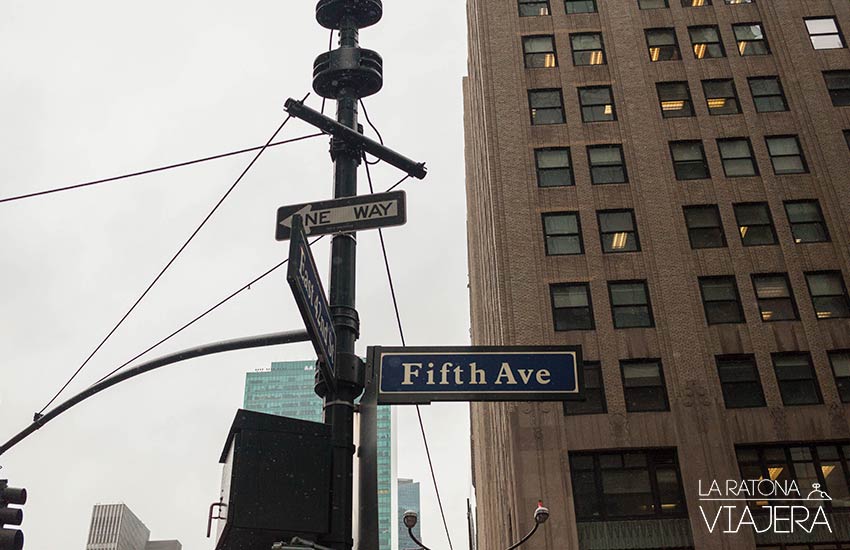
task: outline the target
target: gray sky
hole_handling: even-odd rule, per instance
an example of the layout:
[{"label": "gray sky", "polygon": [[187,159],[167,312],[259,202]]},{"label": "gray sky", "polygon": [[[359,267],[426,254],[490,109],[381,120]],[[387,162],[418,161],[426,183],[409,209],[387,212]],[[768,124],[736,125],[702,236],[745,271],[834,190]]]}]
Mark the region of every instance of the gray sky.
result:
[{"label": "gray sky", "polygon": [[[29,2],[6,0],[0,18],[0,151],[0,197],[47,189],[262,144],[284,119],[283,102],[309,92],[313,59],[327,47],[328,33],[314,21],[314,1],[225,2],[220,0],[132,3],[101,0]],[[170,258],[252,158],[246,155],[130,180],[0,206],[0,439],[5,440],[28,424]],[[29,489],[24,526],[27,550],[83,549],[93,503],[126,502],[151,530],[153,538],[179,538],[187,550],[213,547],[204,537],[207,506],[218,497],[221,470],[217,460],[232,418],[243,399],[244,373],[274,361],[312,357],[312,349],[306,344],[226,354],[182,363],[120,385],[65,414],[2,457],[0,476]],[[469,338],[463,163],[461,78],[465,71],[465,7],[458,1],[403,2],[386,0],[384,20],[361,33],[361,43],[385,57],[384,91],[364,101],[389,147],[428,164],[430,174],[425,181],[407,181],[409,224],[384,231],[408,345],[464,345]],[[326,137],[268,150],[170,270],[62,397],[73,395],[284,258],[288,246],[273,239],[274,216],[277,206],[331,198],[331,170]],[[282,269],[150,354],[148,358],[216,340],[298,328],[302,325]],[[465,403],[422,408],[455,548],[467,548],[465,502],[469,492],[468,414]],[[358,353],[368,345],[397,345],[399,341],[376,231],[360,233],[357,300],[363,326]],[[413,409],[400,410],[399,475],[423,482],[423,538],[431,548],[447,548]],[[396,170],[380,165],[372,171],[378,191],[401,178]],[[293,120],[279,136],[285,139],[313,132],[306,124]],[[321,242],[313,251],[327,281],[328,246]],[[321,101],[314,94],[307,102],[316,108]],[[362,169],[360,193],[368,192]]]}]

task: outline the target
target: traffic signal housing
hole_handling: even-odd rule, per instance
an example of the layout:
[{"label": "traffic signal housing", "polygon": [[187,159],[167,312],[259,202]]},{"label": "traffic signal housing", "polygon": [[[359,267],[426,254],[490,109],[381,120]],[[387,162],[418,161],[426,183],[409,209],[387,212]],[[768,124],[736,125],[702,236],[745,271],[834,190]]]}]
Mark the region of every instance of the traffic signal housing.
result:
[{"label": "traffic signal housing", "polygon": [[8,529],[5,525],[20,526],[23,520],[23,509],[9,506],[10,504],[17,505],[25,505],[27,498],[27,489],[10,487],[8,485],[8,480],[0,480],[0,550],[22,550],[24,541],[24,537],[23,532],[18,529]]}]

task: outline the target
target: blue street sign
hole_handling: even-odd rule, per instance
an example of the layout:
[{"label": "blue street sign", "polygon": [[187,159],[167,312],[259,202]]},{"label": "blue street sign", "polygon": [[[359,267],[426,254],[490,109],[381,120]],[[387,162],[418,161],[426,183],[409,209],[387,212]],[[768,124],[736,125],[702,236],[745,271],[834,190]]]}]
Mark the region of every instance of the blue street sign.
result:
[{"label": "blue street sign", "polygon": [[480,346],[476,347],[369,347],[369,361],[377,372],[379,404],[422,404],[437,401],[557,401],[583,399],[582,390],[581,348],[577,346]]},{"label": "blue street sign", "polygon": [[321,371],[327,384],[333,388],[335,380],[333,375],[336,337],[327,299],[311,252],[304,233],[301,217],[297,215],[293,219],[287,275],[287,280],[290,286],[319,360]]}]

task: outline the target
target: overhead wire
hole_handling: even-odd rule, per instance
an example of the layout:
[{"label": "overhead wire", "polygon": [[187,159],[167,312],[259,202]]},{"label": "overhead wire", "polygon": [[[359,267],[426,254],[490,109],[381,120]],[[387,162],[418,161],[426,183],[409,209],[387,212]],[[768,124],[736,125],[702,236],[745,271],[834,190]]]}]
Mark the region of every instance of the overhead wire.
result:
[{"label": "overhead wire", "polygon": [[183,244],[126,312],[57,392],[42,408],[35,416],[41,415],[59,396],[71,383],[100,349],[117,330],[134,310],[186,248],[248,172],[266,149],[274,140],[279,133],[286,125],[292,116],[288,115],[229,188]]},{"label": "overhead wire", "polygon": [[200,158],[182,162],[129,173],[117,176],[100,179],[72,185],[35,192],[4,198],[0,198],[0,204],[10,202],[78,189],[87,187],[155,173],[237,155],[268,148],[274,147],[325,135],[321,132],[258,146]]},{"label": "overhead wire", "polygon": [[[358,100],[367,122],[377,136],[381,145],[384,145],[384,142],[380,133],[373,123],[371,121],[362,98]],[[380,159],[374,161],[370,161],[364,156],[364,162],[368,165],[376,165],[380,163]]]},{"label": "overhead wire", "polygon": [[[453,550],[451,538],[438,485],[422,416],[420,406],[416,404],[416,410],[427,459],[439,507],[450,550]],[[378,232],[385,266],[400,338],[403,347],[406,345],[397,299],[384,239],[381,228],[378,228]],[[374,195],[374,190],[368,161],[365,166],[370,193]],[[400,185],[409,175],[401,180],[390,188],[388,191]]]}]

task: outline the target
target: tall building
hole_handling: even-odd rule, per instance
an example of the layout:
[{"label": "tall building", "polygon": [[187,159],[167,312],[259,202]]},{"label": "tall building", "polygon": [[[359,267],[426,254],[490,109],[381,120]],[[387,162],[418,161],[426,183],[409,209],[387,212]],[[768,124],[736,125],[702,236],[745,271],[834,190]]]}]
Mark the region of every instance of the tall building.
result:
[{"label": "tall building", "polygon": [[[480,345],[577,344],[583,346],[586,402],[472,405],[471,420],[479,547],[504,549],[529,531],[538,498],[552,510],[551,519],[529,544],[538,549],[758,548],[835,549],[850,541],[850,429],[847,406],[850,401],[850,227],[850,61],[844,33],[850,30],[850,2],[828,0],[467,0],[469,35],[468,75],[464,84],[472,341]],[[782,497],[793,498],[792,484],[808,499],[810,489],[825,491],[833,500],[807,501],[802,512],[824,512],[832,527],[787,532],[787,518],[758,535],[750,524],[727,534],[727,510],[735,525],[748,512],[765,528],[766,512],[787,513],[769,499],[709,501],[705,494],[713,480],[724,488],[715,497],[731,499],[725,481],[744,479],[788,486]]]},{"label": "tall building", "polygon": [[398,529],[399,550],[419,550],[419,547],[411,539],[408,530],[404,525],[403,520],[403,516],[406,511],[414,511],[419,516],[417,525],[413,528],[413,532],[417,539],[421,541],[421,520],[420,487],[419,483],[409,479],[400,478],[398,481],[398,519],[399,531]]},{"label": "tall building", "polygon": [[149,541],[150,532],[143,522],[124,504],[109,504],[105,505],[95,505],[93,508],[91,524],[86,546],[86,550],[181,550],[181,544],[177,540],[155,541]]},{"label": "tall building", "polygon": [[[322,422],[322,401],[315,393],[315,360],[305,361],[272,362],[270,368],[247,373],[244,397],[244,407],[249,410],[317,422]],[[387,406],[379,406],[377,422],[378,494],[379,550],[394,550],[397,544],[394,540],[396,533],[394,513],[396,453],[392,409]]]}]

